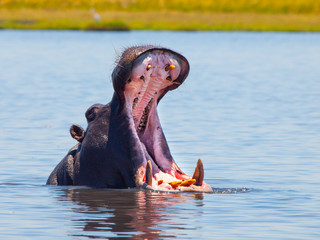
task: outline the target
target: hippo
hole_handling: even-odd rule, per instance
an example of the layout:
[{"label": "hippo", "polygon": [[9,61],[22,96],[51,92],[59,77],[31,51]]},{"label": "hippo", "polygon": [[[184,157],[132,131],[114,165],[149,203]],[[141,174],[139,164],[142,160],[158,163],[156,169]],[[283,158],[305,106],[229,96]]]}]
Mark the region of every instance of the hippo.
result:
[{"label": "hippo", "polygon": [[72,125],[70,129],[71,136],[79,142],[71,148],[67,154],[55,168],[50,175],[47,181],[48,185],[69,185],[86,186],[96,188],[138,188],[158,191],[181,192],[187,191],[198,192],[212,192],[212,188],[204,181],[204,169],[202,161],[199,159],[192,177],[184,173],[178,166],[172,156],[160,123],[157,111],[157,105],[167,92],[178,88],[185,80],[189,72],[190,67],[186,58],[173,50],[156,46],[147,45],[130,47],[123,51],[111,75],[114,91],[111,102],[105,105],[95,104],[88,109],[85,114],[87,121],[87,130],[78,125]]}]

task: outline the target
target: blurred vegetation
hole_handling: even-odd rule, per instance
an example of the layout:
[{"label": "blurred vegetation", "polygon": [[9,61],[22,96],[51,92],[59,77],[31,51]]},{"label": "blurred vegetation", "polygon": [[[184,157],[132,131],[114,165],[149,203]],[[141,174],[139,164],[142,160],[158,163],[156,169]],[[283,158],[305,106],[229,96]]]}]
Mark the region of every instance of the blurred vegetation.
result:
[{"label": "blurred vegetation", "polygon": [[180,11],[223,12],[245,12],[268,13],[320,13],[320,0],[150,0],[80,0],[4,0],[0,0],[0,6],[7,8],[23,8],[58,9],[87,9],[93,7],[99,10],[121,10],[130,11],[163,10]]},{"label": "blurred vegetation", "polygon": [[0,28],[27,29],[69,29],[92,30],[119,30],[142,29],[167,30],[236,30],[281,31],[320,31],[320,0],[169,0],[77,0],[0,0]]}]

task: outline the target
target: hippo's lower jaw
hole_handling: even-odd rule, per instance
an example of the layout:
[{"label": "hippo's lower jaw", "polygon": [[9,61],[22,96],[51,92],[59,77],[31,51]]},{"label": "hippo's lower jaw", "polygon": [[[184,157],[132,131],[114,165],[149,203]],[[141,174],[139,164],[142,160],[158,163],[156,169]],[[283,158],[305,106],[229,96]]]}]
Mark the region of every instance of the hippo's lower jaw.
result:
[{"label": "hippo's lower jaw", "polygon": [[193,177],[192,178],[184,173],[174,164],[175,168],[170,172],[166,173],[160,170],[158,173],[154,173],[152,165],[155,163],[151,161],[153,160],[148,160],[146,167],[141,166],[136,175],[137,182],[140,187],[145,188],[151,190],[159,191],[178,192],[206,192],[208,193],[213,192],[212,188],[206,183],[203,181],[204,171],[202,162],[199,158]]},{"label": "hippo's lower jaw", "polygon": [[159,50],[154,50],[142,55],[141,59],[136,60],[133,66],[131,77],[126,83],[124,92],[125,104],[125,110],[129,118],[130,127],[134,133],[135,137],[137,151],[144,153],[142,163],[136,172],[135,178],[136,186],[143,187],[149,189],[163,191],[182,191],[205,192],[212,192],[211,187],[203,181],[204,171],[201,160],[199,160],[194,174],[192,178],[182,172],[173,159],[171,155],[161,127],[157,112],[157,104],[170,87],[175,88],[175,85],[179,85],[183,82],[176,81],[179,75],[182,67],[181,59],[171,52]]}]

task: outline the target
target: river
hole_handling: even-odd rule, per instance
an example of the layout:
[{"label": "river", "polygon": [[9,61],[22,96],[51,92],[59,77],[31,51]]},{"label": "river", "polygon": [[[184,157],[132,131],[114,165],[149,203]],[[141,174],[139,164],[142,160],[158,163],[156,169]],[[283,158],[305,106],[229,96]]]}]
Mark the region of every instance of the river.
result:
[{"label": "river", "polygon": [[[118,238],[151,239],[320,239],[320,33],[206,32],[165,32],[141,31],[119,32],[47,31],[22,31],[0,30],[0,239],[113,239]],[[193,173],[198,157],[203,160],[205,171],[205,181],[213,187],[214,194],[190,193],[161,193],[136,190],[116,190],[46,186],[47,177],[55,166],[76,142],[69,136],[69,126],[75,123],[86,127],[85,110],[94,103],[109,103],[113,93],[110,75],[116,59],[125,47],[139,44],[153,44],[168,47],[183,54],[190,62],[191,69],[188,79],[176,90],[168,93],[161,101],[158,108],[160,120],[173,156],[180,167],[189,175]]]}]

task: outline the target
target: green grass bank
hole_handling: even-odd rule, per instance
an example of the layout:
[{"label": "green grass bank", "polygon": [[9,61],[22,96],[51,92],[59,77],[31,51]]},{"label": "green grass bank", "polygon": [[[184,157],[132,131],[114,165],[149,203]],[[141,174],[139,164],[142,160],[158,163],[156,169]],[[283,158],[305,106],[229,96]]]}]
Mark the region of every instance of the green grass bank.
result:
[{"label": "green grass bank", "polygon": [[218,0],[212,1],[206,0],[202,1],[190,0],[157,0],[153,1],[141,0],[93,0],[89,1],[81,0],[53,0],[49,1],[41,0],[0,0],[0,28],[7,29],[65,29],[88,30],[200,30],[235,30],[258,31],[320,31],[320,1],[316,0],[246,0]]}]

